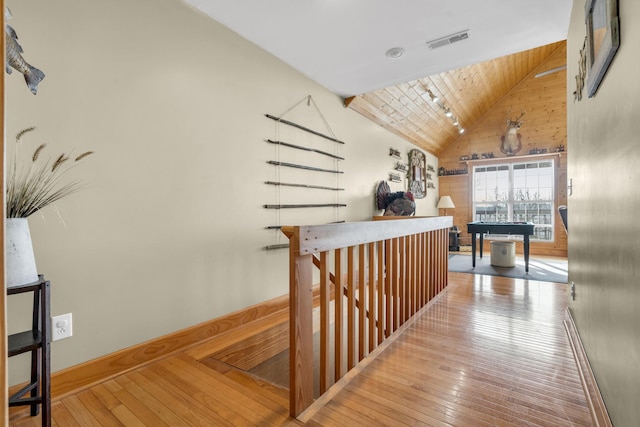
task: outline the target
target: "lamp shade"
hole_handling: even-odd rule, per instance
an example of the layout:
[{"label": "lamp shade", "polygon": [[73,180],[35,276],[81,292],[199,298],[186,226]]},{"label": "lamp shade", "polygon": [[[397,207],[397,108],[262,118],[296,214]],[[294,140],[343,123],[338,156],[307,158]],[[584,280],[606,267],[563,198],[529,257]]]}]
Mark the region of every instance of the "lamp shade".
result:
[{"label": "lamp shade", "polygon": [[437,203],[437,208],[440,209],[455,208],[455,206],[450,196],[442,196],[439,200],[438,205]]}]

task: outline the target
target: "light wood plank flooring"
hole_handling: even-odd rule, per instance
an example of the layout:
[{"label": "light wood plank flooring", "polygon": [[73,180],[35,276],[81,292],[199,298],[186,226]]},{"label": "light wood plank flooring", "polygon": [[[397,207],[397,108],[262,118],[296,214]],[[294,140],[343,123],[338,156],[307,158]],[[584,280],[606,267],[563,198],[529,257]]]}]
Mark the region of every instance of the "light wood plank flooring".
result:
[{"label": "light wood plank flooring", "polygon": [[[279,387],[211,358],[196,361],[184,351],[55,401],[52,406],[54,426],[263,426],[306,425],[317,426],[403,426],[588,426],[592,424],[576,367],[563,325],[567,297],[566,284],[517,280],[498,277],[450,273],[449,289],[398,338],[305,423],[288,418],[288,392]],[[39,426],[38,417],[14,417],[10,426]]]}]

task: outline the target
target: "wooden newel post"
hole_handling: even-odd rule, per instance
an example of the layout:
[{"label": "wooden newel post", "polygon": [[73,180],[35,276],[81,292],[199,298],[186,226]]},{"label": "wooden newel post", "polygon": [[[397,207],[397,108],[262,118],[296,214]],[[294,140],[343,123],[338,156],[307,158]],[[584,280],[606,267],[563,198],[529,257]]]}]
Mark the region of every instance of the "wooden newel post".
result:
[{"label": "wooden newel post", "polygon": [[313,322],[312,318],[313,300],[313,278],[312,274],[313,262],[313,254],[300,255],[299,227],[295,227],[294,232],[290,239],[290,369],[290,415],[297,418],[313,401]]}]

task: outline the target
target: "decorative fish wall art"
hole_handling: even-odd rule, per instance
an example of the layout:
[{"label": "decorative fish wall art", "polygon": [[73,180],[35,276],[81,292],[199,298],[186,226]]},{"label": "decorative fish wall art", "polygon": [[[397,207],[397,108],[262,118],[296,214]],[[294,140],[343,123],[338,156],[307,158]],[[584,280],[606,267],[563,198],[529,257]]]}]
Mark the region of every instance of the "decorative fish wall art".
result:
[{"label": "decorative fish wall art", "polygon": [[[35,95],[37,92],[38,85],[46,75],[43,72],[27,63],[22,56],[23,50],[17,41],[18,37],[14,29],[6,23],[5,27],[6,37],[6,72],[11,75],[13,68],[23,74],[27,85],[31,92]],[[7,7],[5,10],[5,19],[8,20],[12,16],[10,11]]]}]

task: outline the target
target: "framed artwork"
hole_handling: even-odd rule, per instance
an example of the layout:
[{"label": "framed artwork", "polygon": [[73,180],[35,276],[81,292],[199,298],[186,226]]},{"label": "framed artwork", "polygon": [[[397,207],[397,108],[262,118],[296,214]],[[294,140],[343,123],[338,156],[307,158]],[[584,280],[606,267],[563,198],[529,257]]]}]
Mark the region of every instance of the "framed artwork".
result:
[{"label": "framed artwork", "polygon": [[619,23],[618,14],[617,0],[587,0],[585,8],[585,12],[587,35],[587,56],[588,62],[587,85],[587,93],[588,97],[593,97],[597,91],[609,66],[619,47],[620,43]]},{"label": "framed artwork", "polygon": [[427,192],[426,173],[426,158],[424,153],[417,149],[413,149],[409,153],[408,189],[408,191],[411,191],[416,199],[420,199],[426,197]]}]

